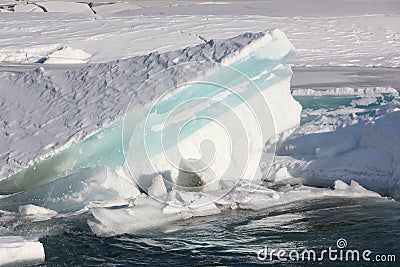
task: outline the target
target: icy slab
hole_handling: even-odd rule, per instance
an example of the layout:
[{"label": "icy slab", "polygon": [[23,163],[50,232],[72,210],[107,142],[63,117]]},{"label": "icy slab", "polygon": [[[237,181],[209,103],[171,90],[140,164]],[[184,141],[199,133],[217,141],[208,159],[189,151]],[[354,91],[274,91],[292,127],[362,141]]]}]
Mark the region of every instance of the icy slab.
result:
[{"label": "icy slab", "polygon": [[[17,193],[4,198],[0,199],[0,209],[11,211],[20,211],[21,215],[28,215],[32,213],[47,213],[47,215],[54,215],[53,212],[70,212],[79,210],[83,208],[91,202],[108,201],[113,201],[138,196],[139,192],[135,184],[128,180],[119,176],[115,173],[104,166],[97,166],[92,168],[82,169],[77,172],[54,181],[23,192]],[[28,205],[32,204],[37,206]]]},{"label": "icy slab", "polygon": [[161,175],[157,175],[157,176],[153,178],[152,183],[148,190],[148,195],[149,195],[158,199],[163,197],[167,195],[167,189],[165,185],[164,180]]},{"label": "icy slab", "polygon": [[45,258],[45,252],[43,246],[40,242],[35,239],[27,237],[19,236],[0,236],[0,265],[17,264],[24,264],[44,262]]},{"label": "icy slab", "polygon": [[[101,208],[90,209],[90,211],[94,218],[88,220],[88,223],[94,233],[99,235],[106,236],[128,233],[134,233],[153,228],[161,228],[164,226],[169,225],[175,221],[188,219],[194,217],[215,215],[227,210],[243,209],[260,210],[287,204],[306,200],[330,197],[355,198],[380,198],[380,195],[364,188],[354,181],[349,184],[339,181],[335,181],[334,189],[303,186],[295,186],[297,187],[285,186],[278,190],[273,190],[266,187],[253,184],[241,183],[228,194],[224,194],[224,190],[205,192],[189,192],[172,190],[168,194],[168,203],[161,203],[146,195],[141,195],[134,200],[131,206],[117,209]],[[227,182],[223,186],[232,187]]]}]

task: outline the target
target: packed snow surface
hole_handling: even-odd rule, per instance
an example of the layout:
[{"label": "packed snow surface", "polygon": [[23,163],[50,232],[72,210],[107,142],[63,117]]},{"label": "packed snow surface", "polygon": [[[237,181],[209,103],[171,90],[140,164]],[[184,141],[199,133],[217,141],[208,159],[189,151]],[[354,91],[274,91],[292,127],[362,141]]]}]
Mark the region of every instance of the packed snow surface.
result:
[{"label": "packed snow surface", "polygon": [[[53,13],[2,13],[0,24],[2,28],[0,35],[0,62],[19,63],[31,63],[43,58],[57,47],[68,46],[93,55],[88,62],[103,62],[145,54],[156,51],[161,52],[176,50],[199,44],[211,39],[227,39],[246,32],[257,32],[273,28],[281,28],[298,50],[298,55],[291,63],[300,66],[372,66],[393,67],[400,66],[400,57],[398,53],[400,49],[400,18],[396,1],[386,2],[370,2],[363,4],[358,1],[342,1],[338,4],[334,1],[312,1],[300,4],[296,2],[285,1],[284,8],[275,6],[281,4],[274,1],[243,3],[239,2],[214,4],[208,3],[200,5],[194,2],[184,3],[180,1],[175,5],[168,3],[162,3],[158,6],[149,6],[153,1],[138,3],[142,8],[107,14],[100,12],[95,16],[87,4],[66,2],[61,5],[53,1],[36,3],[54,11],[67,11],[71,12],[84,10],[93,14]],[[94,6],[94,10],[118,11],[121,4]],[[20,7],[29,8],[19,4],[16,9]],[[297,15],[284,15],[288,12]],[[131,4],[135,6],[136,1]]]}]

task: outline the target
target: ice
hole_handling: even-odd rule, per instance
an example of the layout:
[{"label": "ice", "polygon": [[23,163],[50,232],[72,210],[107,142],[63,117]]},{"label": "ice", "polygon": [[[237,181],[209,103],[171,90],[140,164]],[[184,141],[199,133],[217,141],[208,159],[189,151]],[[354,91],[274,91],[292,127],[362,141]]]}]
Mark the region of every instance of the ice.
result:
[{"label": "ice", "polygon": [[18,211],[22,205],[22,212],[27,212],[35,207],[32,206],[23,206],[23,205],[31,204],[59,212],[70,212],[79,210],[83,208],[88,204],[92,202],[109,201],[115,201],[126,198],[134,197],[140,194],[135,184],[128,180],[119,176],[115,173],[104,166],[96,166],[92,168],[82,169],[77,172],[49,183],[42,185],[26,191],[14,194],[4,198],[0,199],[0,205],[2,209],[10,211]]},{"label": "ice", "polygon": [[[261,173],[258,168],[264,143],[276,134],[294,127],[299,124],[300,105],[294,101],[290,93],[290,79],[292,72],[286,63],[294,54],[294,48],[283,33],[276,29],[253,41],[243,48],[225,56],[221,61],[222,65],[209,65],[202,67],[199,63],[193,66],[189,65],[177,70],[173,68],[167,72],[175,74],[174,81],[179,80],[182,73],[186,74],[196,68],[209,69],[205,74],[198,72],[195,83],[169,91],[147,111],[127,120],[139,121],[127,147],[127,162],[129,169],[142,188],[146,188],[154,174],[160,174],[171,183],[182,187],[199,188],[204,186],[203,191],[218,189],[218,181],[224,179],[236,179],[259,180]],[[215,85],[225,85],[229,90],[223,87]],[[159,78],[165,79],[165,75]]]},{"label": "ice", "polygon": [[88,223],[92,230],[97,234],[103,236],[115,235],[125,233],[136,233],[147,229],[158,228],[169,225],[176,221],[188,219],[194,217],[214,215],[226,210],[242,209],[259,210],[297,202],[307,200],[333,197],[350,198],[361,197],[380,198],[380,195],[364,188],[354,181],[347,184],[341,181],[335,181],[334,189],[324,188],[318,188],[306,186],[297,186],[295,187],[287,186],[279,190],[273,190],[262,186],[243,183],[234,188],[229,194],[224,194],[224,190],[209,192],[185,192],[172,190],[169,194],[169,200],[168,204],[159,202],[148,196],[142,195],[136,198],[132,207],[125,207],[117,209],[110,209],[104,208],[90,209],[94,219],[89,219]]},{"label": "ice", "polygon": [[45,252],[43,246],[40,242],[33,238],[21,236],[0,236],[0,265],[21,264],[30,264],[43,262],[45,259]]},{"label": "ice", "polygon": [[184,190],[185,187],[190,189],[188,190],[193,190],[194,187],[201,188],[204,190],[217,189],[219,181],[214,172],[209,168],[207,168],[206,164],[200,160],[193,161],[185,159],[182,159],[179,166],[180,170],[176,181],[176,185]]},{"label": "ice", "polygon": [[37,206],[30,204],[26,205],[20,206],[18,210],[21,216],[31,216],[35,215],[42,216],[53,216],[58,214],[57,212],[52,210]]},{"label": "ice", "polygon": [[[0,83],[2,112],[0,122],[1,143],[0,166],[0,185],[2,193],[25,191],[0,199],[0,208],[20,212],[16,216],[24,220],[52,219],[59,212],[87,211],[91,214],[88,223],[94,233],[101,235],[132,233],[193,217],[214,215],[226,210],[241,209],[259,210],[304,200],[328,197],[380,197],[377,193],[400,198],[400,154],[397,138],[399,134],[399,95],[395,88],[386,87],[352,88],[336,88],[328,90],[294,90],[295,97],[313,97],[326,102],[327,108],[306,106],[300,122],[301,107],[292,97],[289,88],[292,74],[288,63],[295,49],[280,29],[264,32],[265,28],[282,27],[299,50],[299,57],[293,61],[296,65],[377,66],[399,66],[398,16],[378,13],[374,15],[337,17],[321,14],[302,17],[266,17],[264,13],[269,3],[246,3],[249,14],[240,14],[243,3],[226,3],[180,4],[163,7],[140,8],[126,3],[93,7],[101,15],[94,15],[88,4],[51,2],[36,3],[49,12],[44,14],[28,14],[39,9],[33,4],[17,4],[14,14],[3,14],[0,22],[4,29],[1,33],[0,61],[15,63],[49,62],[41,68],[23,73],[0,73]],[[180,143],[183,157],[176,160],[181,170],[172,169],[161,156],[159,143],[154,141],[150,147],[151,171],[140,160],[140,153],[129,150],[127,162],[134,165],[130,173],[125,167],[124,149],[133,147],[138,140],[130,136],[140,125],[140,116],[148,111],[148,105],[177,84],[206,76],[212,81],[250,92],[244,99],[258,110],[264,110],[257,100],[266,99],[271,112],[272,132],[260,135],[255,122],[229,93],[199,86],[201,95],[224,102],[232,112],[219,109],[217,118],[228,122],[231,114],[242,115],[249,140],[249,171],[242,176],[260,178],[255,185],[249,181],[234,182],[241,176],[238,166],[229,173],[230,179],[222,179],[226,161],[240,166],[238,159],[229,155],[230,144],[216,124],[194,123]],[[163,113],[189,98],[191,86],[175,90],[155,111],[149,134],[174,127],[199,112],[212,111],[212,102],[206,101],[177,112],[170,121],[162,122]],[[263,94],[252,94],[244,80],[236,79],[214,66],[219,63],[236,68],[261,90]],[[204,131],[215,138],[216,162],[208,167],[209,162],[201,146],[208,137]],[[176,79],[164,84],[160,81],[142,91],[141,84],[157,80],[159,71],[169,73]],[[91,63],[86,68],[64,71],[52,64]],[[192,69],[173,69],[177,64],[204,61]],[[238,125],[231,122],[231,137],[241,136]],[[182,190],[180,186],[207,185],[203,190]],[[130,178],[131,173],[146,194],[141,194]],[[270,156],[275,144],[279,147],[275,160]],[[263,159],[264,174],[258,168],[261,155]],[[121,121],[127,110],[128,126]],[[51,14],[52,12],[85,13],[81,14]],[[317,33],[321,42],[311,42]],[[184,16],[170,16],[171,12],[177,12]],[[121,143],[121,133],[129,137]],[[127,107],[133,95],[133,106]],[[245,142],[232,142],[240,147]],[[259,33],[242,33],[246,30]],[[268,182],[260,185],[262,178]],[[210,16],[210,12],[221,16]]]},{"label": "ice", "polygon": [[152,196],[156,198],[159,198],[167,195],[167,190],[164,183],[164,180],[161,175],[157,175],[157,176],[153,178],[152,183],[148,190],[148,195]]},{"label": "ice", "polygon": [[114,235],[124,233],[129,233],[162,226],[173,222],[177,220],[187,218],[179,213],[170,213],[172,214],[163,213],[162,210],[165,205],[147,196],[138,196],[135,200],[133,207],[114,209],[101,208],[91,209],[91,212],[95,219],[96,220],[89,220],[88,223],[94,233],[101,235]]},{"label": "ice", "polygon": [[[319,186],[330,186],[337,179],[348,182],[352,180],[356,181],[362,186],[386,196],[390,196],[398,199],[400,196],[398,192],[398,179],[396,173],[399,163],[400,153],[398,143],[396,139],[400,132],[399,124],[400,120],[400,112],[395,108],[399,106],[399,94],[394,88],[338,88],[326,90],[300,90],[293,93],[307,104],[307,96],[315,101],[344,101],[340,109],[324,108],[312,111],[312,108],[305,112],[309,116],[317,113],[317,118],[304,124],[289,135],[279,146],[269,178],[276,183],[300,183]],[[364,109],[352,108],[362,104]]]},{"label": "ice", "polygon": [[[121,144],[122,119],[131,98],[126,96],[136,95],[130,107],[133,113],[128,113],[128,134],[136,126],[141,109],[144,113],[151,100],[162,95],[173,86],[174,79],[163,85],[149,83],[159,78],[158,73],[182,63],[202,61],[206,60],[204,64],[193,63],[194,68],[181,73],[173,72],[170,77],[177,74],[181,82],[189,81],[205,70],[213,70],[208,64],[229,64],[251,77],[260,77],[254,81],[263,92],[264,98],[257,97],[253,88],[248,86],[249,95],[247,101],[251,103],[262,103],[252,106],[259,109],[259,113],[269,109],[271,113],[263,116],[261,120],[269,120],[272,115],[276,121],[265,138],[273,136],[273,131],[282,131],[296,126],[299,122],[300,105],[293,100],[289,89],[291,73],[290,67],[283,64],[293,55],[293,47],[286,44],[285,57],[280,60],[259,59],[259,55],[253,54],[256,50],[263,49],[263,45],[274,47],[289,42],[280,30],[253,34],[247,33],[228,40],[212,40],[208,43],[162,54],[154,53],[144,56],[102,64],[95,64],[79,70],[54,72],[41,69],[19,74],[0,74],[3,78],[0,83],[4,83],[3,91],[11,87],[20,89],[7,91],[2,110],[9,110],[4,115],[5,126],[3,149],[10,152],[1,156],[3,163],[0,170],[2,177],[10,176],[0,182],[3,193],[18,192],[55,179],[83,167],[88,167],[101,163],[116,169],[126,164],[123,152],[129,142],[129,138]],[[250,153],[252,165],[251,169],[258,165],[263,141],[257,131],[248,131],[254,154]],[[230,70],[231,74],[241,77],[236,80],[225,77],[220,81],[211,75],[211,79],[218,82],[226,82],[231,86],[240,86],[240,82],[250,83],[244,76]],[[228,105],[237,108],[233,111],[244,116],[250,111],[245,105],[236,105],[237,98]],[[209,87],[210,95],[221,102],[229,98],[229,94],[217,94],[216,88]],[[187,158],[195,158],[192,147],[197,145],[198,141],[192,142],[195,138],[188,138],[189,143]],[[248,125],[247,129],[257,129],[257,122],[253,119],[241,119]],[[257,62],[253,68],[248,68],[245,62],[247,56]],[[222,163],[219,168],[211,167],[217,177],[224,171]],[[216,143],[226,150],[227,139],[222,139]],[[140,91],[140,87],[146,80],[149,84],[148,90]],[[229,154],[218,153],[227,163]],[[149,179],[144,187],[148,188],[154,175],[149,175]],[[210,127],[209,135],[218,128],[212,125],[206,125]],[[14,132],[13,138],[7,137],[7,132]],[[144,174],[138,167],[132,171]],[[274,78],[265,80],[261,77],[268,77],[273,74]],[[10,175],[23,168],[22,172]],[[255,176],[249,171],[248,177]],[[263,99],[268,100],[269,108]],[[230,119],[225,113],[225,120]],[[21,98],[20,90],[24,92]],[[35,163],[35,167],[28,167]]]},{"label": "ice", "polygon": [[297,89],[292,92],[293,96],[342,96],[347,95],[352,96],[373,97],[380,96],[383,94],[389,94],[394,96],[398,96],[399,92],[395,89],[391,87],[378,87],[356,88],[348,87],[344,88],[325,89],[318,90],[314,89]]}]

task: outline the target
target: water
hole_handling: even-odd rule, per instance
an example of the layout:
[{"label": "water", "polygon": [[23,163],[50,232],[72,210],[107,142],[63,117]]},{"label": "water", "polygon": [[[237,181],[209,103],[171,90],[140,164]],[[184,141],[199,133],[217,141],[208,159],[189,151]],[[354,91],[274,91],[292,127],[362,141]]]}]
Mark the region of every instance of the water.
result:
[{"label": "water", "polygon": [[[46,262],[37,266],[129,266],[146,264],[164,266],[186,266],[249,265],[270,264],[280,266],[308,266],[313,265],[332,266],[360,266],[360,262],[333,262],[326,259],[321,262],[298,261],[280,262],[276,260],[258,261],[256,252],[266,246],[270,249],[279,249],[303,251],[304,248],[320,251],[329,247],[336,248],[336,241],[340,238],[346,238],[349,249],[362,251],[367,249],[372,251],[371,258],[377,254],[393,254],[400,258],[400,203],[388,200],[324,198],[275,208],[259,212],[241,211],[230,212],[222,215],[192,219],[180,222],[163,229],[154,230],[135,235],[124,235],[112,237],[96,237],[83,227],[74,226],[62,234],[47,236],[41,239],[46,250]],[[375,266],[397,266],[386,262]]]}]

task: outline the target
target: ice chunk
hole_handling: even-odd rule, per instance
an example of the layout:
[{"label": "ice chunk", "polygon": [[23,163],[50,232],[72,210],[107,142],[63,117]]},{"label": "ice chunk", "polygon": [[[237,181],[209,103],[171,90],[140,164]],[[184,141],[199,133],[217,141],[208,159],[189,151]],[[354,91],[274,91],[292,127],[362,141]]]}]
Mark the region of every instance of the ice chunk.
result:
[{"label": "ice chunk", "polygon": [[139,196],[139,191],[133,183],[117,175],[106,167],[100,165],[92,168],[86,168],[65,177],[29,190],[22,192],[0,199],[0,209],[12,211],[18,211],[19,206],[31,204],[61,212],[69,212],[81,209],[90,202],[99,201],[108,201]]},{"label": "ice chunk", "polygon": [[190,211],[193,215],[194,217],[201,216],[206,216],[211,215],[218,214],[222,211],[215,205],[211,199],[205,196],[202,196],[202,197],[192,202],[189,206]]},{"label": "ice chunk", "polygon": [[196,160],[190,160],[182,159],[179,166],[180,170],[177,178],[176,185],[180,188],[190,191],[203,191],[212,190],[218,189],[219,182],[214,172],[200,159]]},{"label": "ice chunk", "polygon": [[366,189],[363,187],[357,182],[352,180],[349,185],[343,182],[344,181],[336,180],[335,183],[334,188],[336,192],[340,191],[344,191],[346,196],[349,197],[363,196],[366,197],[377,197],[381,196],[379,194]]},{"label": "ice chunk", "polygon": [[187,217],[178,212],[167,213],[163,213],[163,209],[166,205],[154,199],[147,196],[140,196],[135,199],[133,207],[114,209],[101,208],[91,209],[91,213],[95,220],[88,220],[88,223],[92,230],[94,232],[99,235],[104,235],[106,236],[125,233],[132,233],[147,229],[161,226]]},{"label": "ice chunk", "polygon": [[0,265],[13,264],[21,264],[36,263],[41,262],[45,260],[45,254],[43,246],[40,242],[35,239],[27,237],[19,236],[0,236]]},{"label": "ice chunk", "polygon": [[165,186],[163,178],[161,175],[157,175],[157,176],[153,178],[152,183],[153,184],[149,187],[148,192],[149,195],[154,197],[157,198],[163,197],[167,195],[167,190]]},{"label": "ice chunk", "polygon": [[19,207],[19,209],[18,209],[21,216],[48,216],[50,217],[58,214],[56,211],[37,206],[31,204],[27,204],[29,205],[24,205]]}]

